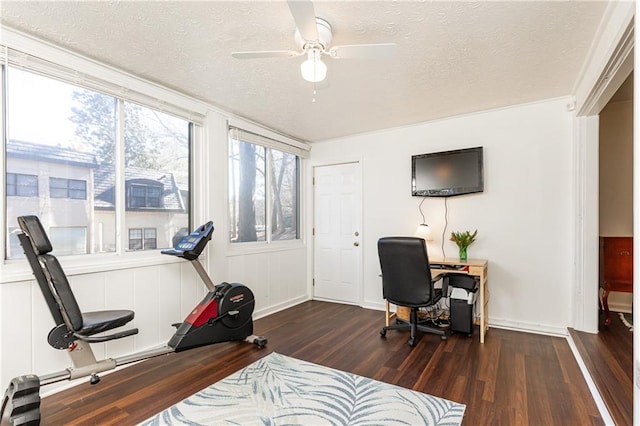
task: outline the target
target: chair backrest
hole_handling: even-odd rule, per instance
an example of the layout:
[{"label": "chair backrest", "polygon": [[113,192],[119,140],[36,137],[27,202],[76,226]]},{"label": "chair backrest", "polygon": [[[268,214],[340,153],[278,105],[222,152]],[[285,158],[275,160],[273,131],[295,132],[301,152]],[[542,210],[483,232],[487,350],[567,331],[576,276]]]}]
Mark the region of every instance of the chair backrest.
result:
[{"label": "chair backrest", "polygon": [[[52,245],[38,217],[34,216],[20,216],[18,220],[19,225],[29,241],[30,247],[23,243],[23,249],[28,259],[33,271],[56,322],[59,323],[60,314],[69,327],[74,331],[82,330],[83,325],[82,314],[63,269],[55,256],[49,254],[52,250]],[[21,237],[20,242],[25,241]]]},{"label": "chair backrest", "polygon": [[378,251],[382,273],[383,291],[383,297],[394,304],[410,307],[431,305],[434,301],[434,292],[431,273],[426,246],[424,239],[415,237],[385,237],[378,240]]}]

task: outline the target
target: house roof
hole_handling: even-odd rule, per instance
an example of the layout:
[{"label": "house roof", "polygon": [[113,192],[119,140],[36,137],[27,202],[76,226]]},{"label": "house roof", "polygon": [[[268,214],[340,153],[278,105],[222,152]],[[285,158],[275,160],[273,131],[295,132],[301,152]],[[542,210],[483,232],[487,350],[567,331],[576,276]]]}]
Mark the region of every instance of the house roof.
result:
[{"label": "house roof", "polygon": [[[160,208],[148,208],[132,209],[127,206],[127,210],[162,211],[185,211],[185,205],[178,186],[172,173],[128,166],[125,170],[125,181],[127,186],[132,183],[147,185],[161,185],[163,189],[163,206]],[[104,166],[94,171],[94,208],[100,210],[113,210],[115,205],[115,193],[114,189],[115,179],[115,172],[113,166]]]},{"label": "house roof", "polygon": [[42,161],[81,167],[94,168],[98,168],[99,165],[95,155],[76,151],[71,149],[16,140],[9,140],[6,147],[6,153],[7,157],[17,158],[35,161]]}]

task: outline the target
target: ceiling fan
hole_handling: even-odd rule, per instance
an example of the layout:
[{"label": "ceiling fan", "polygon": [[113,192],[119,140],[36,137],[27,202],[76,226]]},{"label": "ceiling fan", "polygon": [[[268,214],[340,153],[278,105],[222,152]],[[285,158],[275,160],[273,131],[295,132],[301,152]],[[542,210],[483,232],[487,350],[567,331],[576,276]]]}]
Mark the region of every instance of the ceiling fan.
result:
[{"label": "ceiling fan", "polygon": [[306,54],[307,58],[301,65],[301,72],[304,79],[311,82],[318,82],[326,79],[327,67],[320,57],[324,55],[336,59],[384,59],[392,57],[396,52],[397,48],[396,43],[344,45],[329,47],[332,40],[332,31],[331,26],[326,20],[316,17],[313,3],[309,0],[287,0],[288,5],[296,25],[295,39],[300,51],[286,50],[232,52],[232,57],[240,59],[248,59],[282,57],[298,57]]}]

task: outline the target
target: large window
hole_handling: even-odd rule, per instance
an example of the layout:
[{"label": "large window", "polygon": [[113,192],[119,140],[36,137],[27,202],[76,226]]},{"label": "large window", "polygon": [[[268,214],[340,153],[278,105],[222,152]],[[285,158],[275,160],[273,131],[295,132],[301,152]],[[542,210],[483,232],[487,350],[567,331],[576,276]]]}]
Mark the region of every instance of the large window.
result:
[{"label": "large window", "polygon": [[[6,84],[2,114],[8,124],[8,137],[4,144],[6,161],[5,222],[5,248],[7,258],[21,256],[9,231],[17,228],[17,217],[23,215],[38,215],[49,233],[56,255],[71,255],[171,247],[173,238],[181,229],[190,227],[190,147],[193,136],[193,123],[186,119],[123,98],[116,94],[127,92],[114,90],[109,94],[89,89],[64,80],[51,78],[22,66],[3,65],[2,70]],[[133,238],[127,230],[140,230],[140,238]],[[40,66],[43,62],[33,61]]]},{"label": "large window", "polygon": [[234,243],[299,239],[299,156],[254,143],[257,137],[243,138],[241,133],[232,131],[229,148],[229,191],[230,241]]}]

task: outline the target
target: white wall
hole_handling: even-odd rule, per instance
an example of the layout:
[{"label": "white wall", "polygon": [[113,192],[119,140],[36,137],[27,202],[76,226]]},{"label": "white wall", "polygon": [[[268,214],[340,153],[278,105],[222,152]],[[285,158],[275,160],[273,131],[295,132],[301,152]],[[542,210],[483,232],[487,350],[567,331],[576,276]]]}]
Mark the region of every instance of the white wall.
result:
[{"label": "white wall", "polygon": [[[533,331],[564,334],[571,321],[572,257],[571,248],[572,212],[571,208],[573,113],[567,111],[567,98],[457,117],[425,124],[344,138],[313,144],[311,166],[357,160],[362,162],[363,176],[363,236],[364,282],[363,305],[382,309],[380,271],[376,248],[378,238],[391,235],[412,235],[421,220],[418,205],[421,199],[410,196],[410,155],[477,146],[484,146],[484,169],[485,189],[484,193],[448,198],[448,223],[444,244],[446,257],[457,257],[457,247],[447,239],[452,230],[479,230],[478,240],[468,249],[470,258],[485,258],[489,260],[489,317],[491,325]],[[441,257],[442,232],[445,226],[445,201],[441,198],[428,198],[423,205],[426,221],[432,228],[434,240],[427,245],[430,255]]]},{"label": "white wall", "polygon": [[633,102],[629,101],[609,103],[600,113],[599,156],[599,186],[600,190],[599,205],[599,220],[600,236],[633,236]]}]

